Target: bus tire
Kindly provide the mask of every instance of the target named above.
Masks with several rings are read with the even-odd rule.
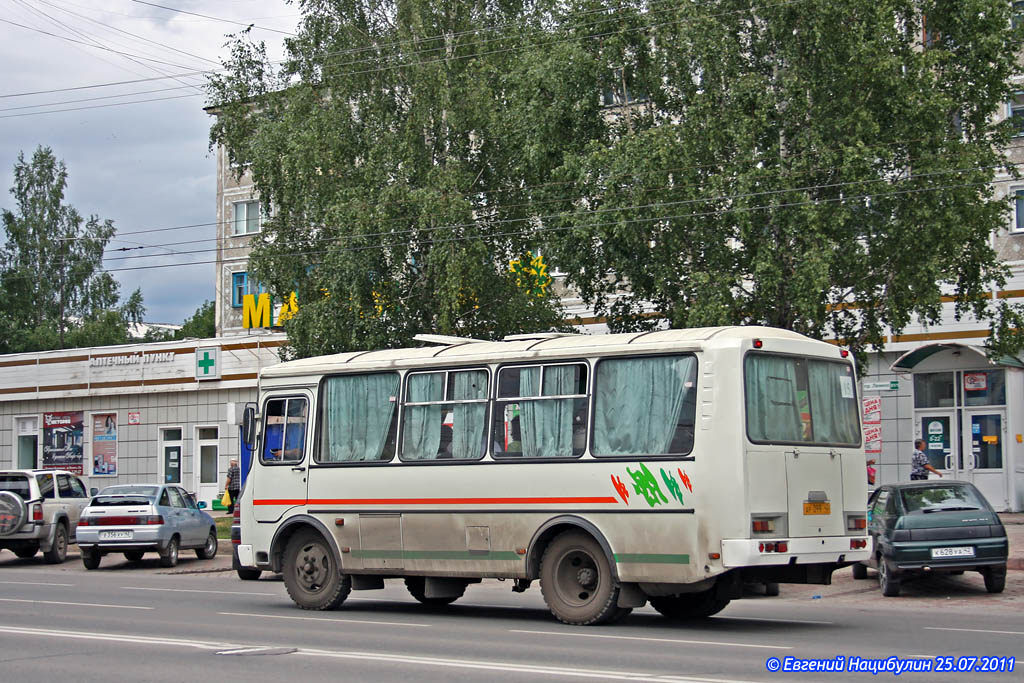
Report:
[[[651,596],[650,605],[664,616],[674,620],[683,620],[705,618],[716,614],[722,610],[729,604],[730,600],[715,598],[715,588],[702,592],[668,596]]]
[[[340,568],[331,548],[321,535],[308,529],[297,532],[288,542],[285,552],[283,578],[288,594],[298,607],[309,610],[332,610],[341,605],[347,597],[351,589],[351,580],[349,576],[340,574]]]
[[[425,592],[425,577],[417,576],[405,577],[404,583],[407,589],[414,599],[427,606],[436,607],[440,607],[448,605],[460,598],[464,593],[465,587],[463,587],[463,592],[456,596],[446,597],[426,597]]]
[[[235,570],[237,575],[240,580],[249,581],[254,581],[258,580],[262,574],[262,570],[253,568],[246,568],[240,567]]]
[[[612,573],[608,559],[601,547],[590,535],[580,531],[566,531],[554,538],[545,550],[541,560],[540,573],[541,592],[552,614],[563,623],[574,625],[585,625],[607,623],[624,617],[631,610],[617,607],[619,586]]]

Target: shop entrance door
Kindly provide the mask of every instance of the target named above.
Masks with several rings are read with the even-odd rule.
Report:
[[[964,471],[960,477],[975,484],[992,506],[997,510],[1007,509],[1008,505],[1004,459],[1004,448],[1006,429],[1005,410],[988,408],[975,410],[968,409],[964,411],[963,439]]]
[[[931,466],[940,471],[945,478],[958,478],[964,466],[963,452],[961,446],[956,410],[947,411],[931,411],[918,414],[921,437],[925,442],[925,451]]]

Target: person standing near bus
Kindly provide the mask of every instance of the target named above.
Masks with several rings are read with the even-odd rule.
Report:
[[[233,514],[235,505],[240,491],[240,473],[237,459],[231,459],[227,473],[226,487],[230,500],[228,507],[228,515]]]
[[[927,444],[923,439],[919,439],[914,442],[915,449],[912,458],[911,480],[927,480],[929,472],[936,474],[940,477],[944,476],[930,464],[928,458],[924,450]]]

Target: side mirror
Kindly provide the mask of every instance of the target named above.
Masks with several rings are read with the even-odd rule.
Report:
[[[89,489],[90,493],[90,496],[96,496],[98,493],[98,488],[94,487],[93,487]]]
[[[198,509],[206,509],[207,506],[205,501],[198,501],[197,505]]]
[[[247,403],[244,409],[242,424],[242,439],[251,450],[255,442],[256,432],[256,403]]]

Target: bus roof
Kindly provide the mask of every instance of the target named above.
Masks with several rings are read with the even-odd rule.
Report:
[[[350,352],[306,358],[282,363],[263,369],[261,376],[268,379],[361,370],[446,364],[468,364],[504,361],[512,358],[579,357],[598,352],[604,353],[645,351],[652,352],[689,347],[693,349],[703,348],[712,338],[727,345],[738,340],[757,338],[790,340],[824,344],[792,331],[762,326],[727,326],[602,335],[573,335],[502,341],[486,341],[466,340],[460,343],[422,347]]]

